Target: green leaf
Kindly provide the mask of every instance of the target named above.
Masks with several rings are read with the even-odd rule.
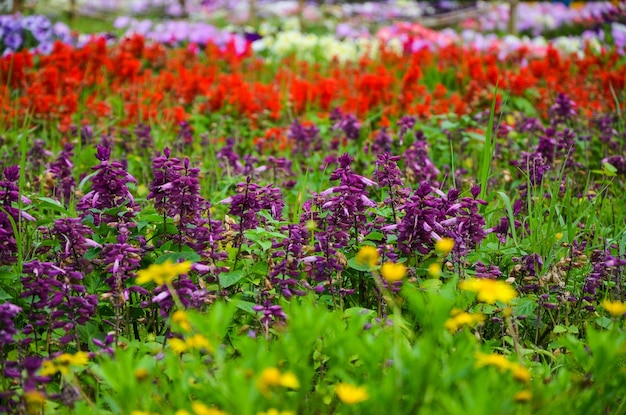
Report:
[[[421,282],[420,284],[420,288],[428,292],[434,292],[439,291],[442,285],[442,281],[439,279],[433,278],[431,279],[427,279]]]
[[[66,208],[59,202],[51,198],[45,197],[39,197],[36,199],[38,202],[37,204],[40,209],[48,209],[52,210],[66,214],[70,214],[69,213]]]
[[[380,232],[370,232],[365,238],[365,240],[379,241],[383,240],[384,236],[384,234]]]
[[[236,270],[231,272],[221,273],[219,277],[220,284],[222,288],[227,288],[235,284],[246,276],[244,270]]]
[[[561,325],[554,326],[553,333],[558,334],[567,332],[568,330],[565,326]]]
[[[181,260],[186,261],[197,262],[201,260],[201,256],[194,252],[178,252],[176,253],[170,253],[159,256],[155,261],[156,264],[162,264],[168,261],[175,263],[179,262]]]
[[[356,257],[355,257],[348,259],[348,265],[349,267],[358,271],[369,272],[371,269],[369,265],[365,264],[363,264],[357,261]]]
[[[247,301],[243,300],[235,299],[233,301],[236,305],[236,307],[246,312],[251,314],[255,314],[256,312],[253,308],[256,304],[252,302]]]

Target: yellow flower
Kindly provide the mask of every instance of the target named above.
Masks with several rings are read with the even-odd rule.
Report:
[[[281,373],[279,369],[275,367],[270,367],[263,370],[257,382],[257,387],[264,395],[268,395],[271,387],[280,386],[293,389],[299,388],[299,382],[296,376],[291,372]]]
[[[280,382],[280,386],[287,387],[285,388],[296,389],[300,387],[299,382],[297,378],[294,373],[290,372],[285,372],[281,377]]]
[[[172,318],[172,322],[176,324],[182,329],[187,332],[191,331],[191,326],[186,312],[181,310],[178,310],[173,313]]]
[[[201,402],[197,401],[193,402],[192,403],[192,408],[193,412],[197,415],[226,415],[226,413],[216,408],[211,408],[207,406]]]
[[[530,401],[532,399],[532,395],[531,391],[527,390],[524,390],[517,392],[514,396],[515,403],[516,402],[522,403]]]
[[[525,367],[521,365],[516,363],[512,363],[511,368],[510,368],[512,372],[513,378],[517,381],[522,383],[526,383],[530,382],[531,378],[531,374],[529,370]]]
[[[272,408],[267,411],[268,412],[260,412],[256,415],[295,415],[295,412],[291,411],[280,411],[274,408]]]
[[[52,376],[58,372],[59,371],[56,365],[53,361],[47,360],[42,363],[41,375],[44,376]]]
[[[55,358],[55,362],[60,365],[64,365],[67,366],[71,365],[76,366],[84,366],[88,364],[89,358],[89,353],[80,351],[72,355],[65,353]]]
[[[37,414],[41,412],[45,403],[46,399],[45,395],[41,392],[36,390],[33,390],[24,392],[24,398],[26,405],[26,414]]]
[[[147,369],[143,368],[138,368],[140,369],[135,370],[134,375],[136,380],[137,379],[139,381],[143,381],[147,379],[149,376],[149,372]]]
[[[626,312],[626,303],[624,303],[617,301],[604,300],[601,305],[611,316],[616,317],[623,317]]]
[[[340,383],[335,387],[335,391],[340,400],[344,403],[350,405],[357,404],[365,401],[369,399],[369,395],[366,388],[344,383]]]
[[[63,354],[56,357],[51,360],[44,361],[42,365],[41,376],[51,376],[59,372],[66,374],[70,372],[70,366],[83,366],[87,365],[89,358],[89,353],[80,351],[74,354]]]
[[[429,275],[433,278],[437,278],[440,277],[442,270],[441,264],[438,262],[434,262],[429,265],[428,270]]]
[[[402,280],[406,276],[407,268],[403,264],[397,263],[387,262],[383,264],[380,271],[383,278],[389,282],[394,282]]]
[[[370,268],[375,267],[378,263],[379,259],[379,255],[378,251],[375,247],[368,245],[361,247],[356,256],[356,261],[360,264],[369,266]]]
[[[184,409],[180,409],[175,412],[175,415],[190,415],[190,413],[186,410]]]
[[[455,241],[451,238],[442,238],[436,241],[435,246],[435,251],[439,254],[443,256],[447,256],[453,249],[455,245]]]
[[[188,346],[186,342],[184,340],[176,338],[172,338],[168,341],[170,349],[176,353],[180,354],[185,352],[188,350]]]
[[[477,292],[477,299],[482,302],[490,304],[494,304],[498,301],[507,304],[511,302],[517,295],[515,289],[510,285],[505,282],[484,278],[475,278],[462,281],[459,286],[463,290]]]
[[[181,263],[174,263],[169,260],[161,264],[152,264],[147,269],[143,269],[137,272],[136,284],[144,284],[152,281],[159,285],[170,283],[177,277],[190,271],[192,264],[189,260]]]
[[[458,312],[454,309],[451,313],[451,317],[445,322],[444,326],[450,333],[454,333],[460,329],[465,326],[472,327],[479,323],[483,322],[485,318],[483,314],[479,313],[472,314],[462,311]]]
[[[212,346],[208,340],[203,336],[199,334],[196,334],[186,339],[186,344],[189,348],[201,350],[199,349],[205,349],[208,351],[213,352],[214,350]]]
[[[504,355],[492,353],[493,354],[486,354],[478,352],[475,356],[477,360],[475,364],[476,368],[488,366],[493,366],[497,368],[502,371],[509,370],[512,366],[513,363],[508,360]]]

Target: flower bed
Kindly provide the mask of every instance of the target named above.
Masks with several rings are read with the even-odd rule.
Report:
[[[623,413],[624,407],[626,216],[624,212],[626,176],[624,115],[626,84],[623,55],[611,45],[570,55],[551,46],[535,56],[524,48],[502,55],[496,50],[477,51],[455,44],[411,50],[372,45],[354,59],[332,58],[336,52],[323,46],[308,60],[294,53],[264,57],[233,40],[169,46],[135,35],[114,43],[98,37],[79,48],[57,41],[46,56],[19,50],[0,59],[0,410],[12,413],[202,414],[431,413]]]

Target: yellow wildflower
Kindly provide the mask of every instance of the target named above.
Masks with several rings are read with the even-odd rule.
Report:
[[[387,263],[383,264],[380,271],[383,278],[389,282],[395,282],[403,279],[406,275],[407,269],[403,264],[390,262],[385,262]]]
[[[185,352],[188,350],[188,346],[186,342],[184,340],[177,338],[172,338],[168,341],[170,349],[176,353],[180,354]]]
[[[516,402],[522,403],[530,401],[532,399],[532,395],[531,391],[527,390],[524,390],[517,392],[514,396],[515,403]]]
[[[186,410],[184,409],[180,409],[175,412],[175,415],[190,415],[190,413]]]
[[[70,372],[70,366],[83,366],[87,365],[89,358],[89,353],[80,351],[72,355],[65,353],[56,357],[51,360],[45,361],[43,363],[41,372],[42,376],[51,376],[59,372],[66,374]]]
[[[89,358],[89,354],[86,352],[80,351],[74,354],[69,354],[65,353],[55,358],[55,360],[59,365],[63,365],[70,366],[68,365],[79,366],[83,366],[87,365]]]
[[[297,378],[294,373],[290,372],[285,372],[281,377],[280,382],[280,386],[287,387],[285,388],[296,389],[300,387],[299,382]]]
[[[498,301],[507,304],[511,302],[517,295],[515,289],[510,285],[505,282],[484,278],[475,278],[462,281],[459,286],[463,290],[477,292],[477,299],[482,302],[490,304],[494,304]]]
[[[208,340],[203,336],[199,334],[196,334],[186,339],[186,344],[189,348],[201,350],[199,349],[205,349],[211,352],[214,350],[212,346]]]
[[[492,353],[493,354],[486,354],[478,352],[475,356],[477,360],[475,364],[476,368],[488,366],[493,366],[503,371],[511,369],[513,363],[508,360],[504,355]]]
[[[279,369],[275,367],[270,367],[263,370],[257,382],[257,387],[264,395],[268,395],[271,387],[280,386],[293,389],[299,388],[299,382],[296,376],[291,372],[281,373]]]
[[[485,318],[483,314],[479,313],[472,314],[465,312],[457,312],[456,313],[454,309],[451,313],[451,317],[445,322],[444,326],[450,333],[454,333],[460,329],[465,326],[472,327],[479,323],[483,322]]]
[[[356,261],[360,264],[369,266],[370,268],[375,267],[378,263],[379,259],[379,255],[378,251],[374,246],[367,245],[360,248],[356,256]]]
[[[191,326],[186,312],[181,310],[178,310],[173,313],[172,318],[172,322],[176,324],[182,329],[187,332],[191,331]]]
[[[175,278],[190,271],[192,264],[189,260],[181,263],[174,263],[169,260],[161,264],[152,264],[147,269],[143,269],[137,272],[136,284],[144,284],[150,282],[154,282],[158,285],[162,285],[167,283],[171,283]]]
[[[435,246],[435,251],[439,254],[443,256],[447,256],[453,249],[455,245],[455,241],[451,238],[442,238],[436,241]]]
[[[196,401],[192,403],[192,408],[193,412],[197,415],[225,415],[227,414],[223,411],[216,408],[209,407],[202,403],[203,402]]]
[[[267,411],[268,412],[260,412],[256,415],[295,415],[295,412],[291,411],[280,411],[274,408],[272,408]]]
[[[51,376],[55,374],[59,371],[56,365],[53,361],[47,360],[42,363],[41,375],[44,376]]]
[[[529,370],[525,367],[520,364],[514,363],[513,362],[510,368],[512,372],[513,378],[517,381],[522,383],[526,383],[530,382],[531,378],[531,374]]]
[[[149,376],[149,372],[147,369],[143,368],[138,368],[140,369],[135,370],[134,375],[136,380],[137,379],[139,381],[143,381],[147,379]]]
[[[428,270],[429,275],[433,278],[437,278],[440,277],[442,270],[441,264],[438,262],[434,262],[429,265]]]
[[[45,403],[46,399],[45,395],[41,392],[36,390],[32,390],[24,392],[24,400],[26,404],[26,414],[37,414],[41,412]]]
[[[335,388],[335,392],[341,401],[346,404],[351,405],[360,403],[369,399],[369,395],[366,388],[344,383],[339,383]]]
[[[626,303],[624,303],[617,301],[604,300],[601,305],[611,316],[616,317],[623,317],[626,312]]]

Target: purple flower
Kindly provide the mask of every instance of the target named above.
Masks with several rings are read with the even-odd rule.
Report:
[[[228,175],[238,174],[243,171],[243,165],[241,164],[239,156],[235,153],[234,148],[234,139],[229,137],[226,141],[226,145],[222,148],[216,153],[216,159],[220,161],[220,166],[225,169]]]
[[[309,156],[311,152],[320,150],[322,145],[319,135],[319,130],[315,125],[307,126],[302,125],[297,118],[291,124],[287,133],[287,138],[293,142],[293,147],[295,152],[304,156]]]
[[[335,123],[333,126],[333,130],[342,130],[348,140],[357,140],[360,136],[361,128],[361,124],[356,117],[352,114],[343,114],[339,108],[335,108],[330,115],[330,120]]]
[[[287,316],[282,309],[281,305],[275,305],[268,299],[261,305],[257,305],[253,306],[254,311],[258,313],[263,313],[260,321],[266,330],[266,333],[269,329],[269,327],[272,323],[286,321]]]
[[[4,180],[0,180],[0,207],[3,207],[0,211],[0,265],[13,263],[16,259],[17,245],[14,228],[14,224],[19,224],[21,218],[31,221],[35,219],[32,216],[24,211],[20,211],[15,205],[21,197],[21,201],[26,204],[30,203],[30,200],[23,196],[20,196],[18,183],[20,175],[19,166],[10,166],[3,169]]]
[[[415,134],[415,140],[405,151],[403,155],[404,164],[407,176],[410,181],[416,183],[424,181],[434,184],[436,184],[436,180],[440,172],[429,157],[429,153],[428,144],[421,130]]]
[[[81,199],[77,204],[77,210],[81,213],[83,218],[89,214],[93,215],[95,225],[99,225],[102,222],[108,223],[121,221],[124,216],[103,212],[108,209],[125,207],[128,213],[133,214],[136,207],[134,199],[127,186],[128,183],[137,183],[136,179],[126,171],[121,162],[117,161],[110,161],[111,149],[98,144],[96,156],[101,163],[91,169],[97,172],[91,179],[92,186],[92,190],[85,195]]]
[[[566,94],[561,93],[557,93],[555,104],[551,107],[549,112],[551,117],[551,123],[555,125],[559,123],[565,123],[570,120],[577,116],[577,112],[576,107],[576,103],[568,98]]]
[[[45,173],[45,184],[50,194],[54,197],[59,199],[68,205],[74,193],[76,182],[73,175],[73,164],[72,160],[73,154],[73,149],[72,144],[66,144],[65,148],[59,154],[56,160],[49,164]]]
[[[21,31],[17,30],[9,33],[5,36],[3,40],[5,47],[6,47],[14,51],[18,50],[23,44],[23,37]]]
[[[23,330],[24,334],[34,333],[37,337],[37,333],[45,327],[49,328],[45,331],[49,337],[54,330],[61,329],[65,334],[56,340],[64,345],[74,340],[78,341],[76,327],[87,323],[93,315],[98,301],[96,295],[88,295],[85,288],[82,284],[83,274],[77,271],[66,271],[49,262],[41,262],[34,260],[23,264],[24,275],[21,279],[23,287],[20,297],[29,299],[29,308],[25,310],[29,323]],[[48,338],[47,342],[53,340]]]
[[[22,309],[16,305],[6,302],[0,305],[0,351],[2,351],[5,345],[9,345],[13,344],[14,340],[13,336],[19,333],[15,326],[15,318]]]

